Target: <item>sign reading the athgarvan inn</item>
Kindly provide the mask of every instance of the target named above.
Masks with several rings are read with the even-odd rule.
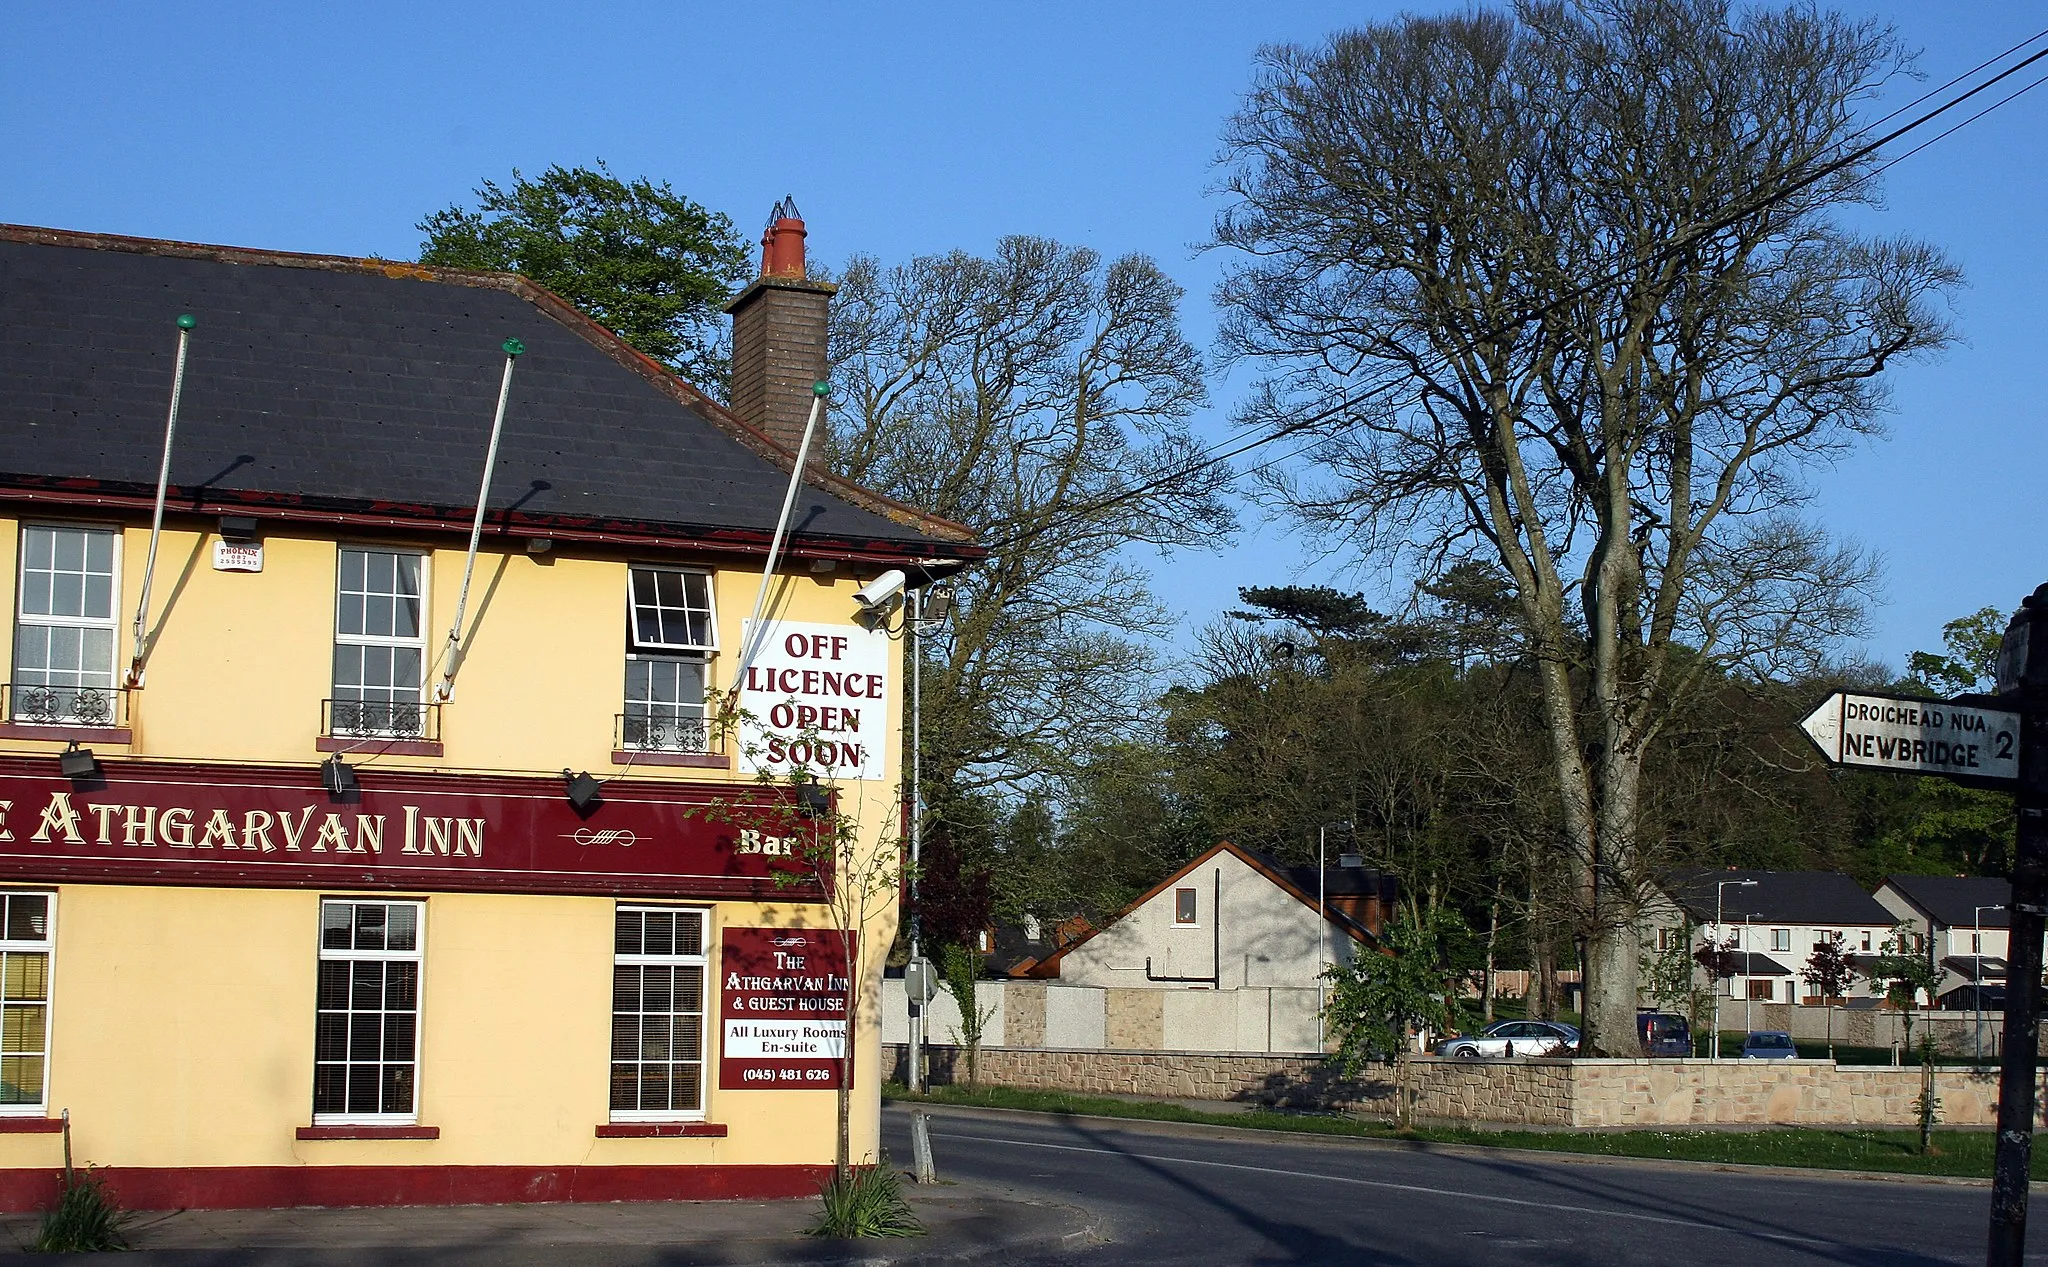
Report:
[[[858,936],[833,929],[725,927],[720,962],[721,989],[720,1089],[837,1089],[846,1071],[848,944]]]
[[[429,775],[359,768],[360,791],[339,798],[325,792],[316,769],[102,761],[102,778],[73,781],[57,774],[54,758],[0,758],[0,878],[220,886],[380,888],[494,892],[619,894],[818,900],[820,887],[793,833],[802,829],[779,789],[617,781],[605,783],[602,802],[586,817],[569,806],[560,779]]]

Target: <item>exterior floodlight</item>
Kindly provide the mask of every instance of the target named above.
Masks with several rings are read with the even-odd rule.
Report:
[[[1364,855],[1357,853],[1341,853],[1339,859],[1339,867],[1345,869],[1359,869],[1364,867],[1365,863]]]
[[[565,768],[562,773],[565,781],[566,795],[571,806],[578,814],[588,814],[602,801],[601,783],[586,772],[572,772]]]
[[[336,754],[322,764],[322,784],[330,795],[338,798],[355,794],[359,789],[359,783],[352,769]]]
[[[919,609],[920,621],[942,624],[948,619],[955,603],[955,587],[948,583],[933,584],[924,592]]]
[[[806,782],[796,786],[798,812],[807,818],[824,818],[832,812],[832,795],[828,789],[814,782]]]
[[[73,779],[91,778],[100,774],[100,768],[92,750],[79,747],[79,742],[74,740],[59,756],[59,770],[65,777]]]

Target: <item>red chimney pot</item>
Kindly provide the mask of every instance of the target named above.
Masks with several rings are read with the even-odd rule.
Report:
[[[806,275],[805,248],[806,229],[801,219],[784,217],[775,219],[765,231],[762,241],[762,277],[803,279]]]

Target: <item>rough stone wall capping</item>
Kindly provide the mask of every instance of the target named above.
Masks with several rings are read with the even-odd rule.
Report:
[[[1420,1056],[1411,1063],[1412,1114],[1419,1120],[1595,1129],[1781,1125],[1824,1126],[1913,1126],[1921,1073],[1917,1067],[1840,1066],[1828,1061],[1569,1060],[1469,1061]],[[1358,1080],[1337,1077],[1335,1064],[1312,1056],[983,1047],[977,1066],[982,1084],[1029,1089],[1258,1103],[1386,1116],[1394,1110],[1393,1069],[1378,1065]],[[1935,1073],[1943,1126],[1987,1126],[1996,1123],[1997,1073],[1947,1067]],[[933,1047],[930,1073],[935,1085],[965,1077],[965,1062],[956,1048]],[[901,1046],[888,1045],[884,1056],[900,1081],[905,1057]],[[2044,1077],[2040,1122],[2048,1126],[2048,1077]]]

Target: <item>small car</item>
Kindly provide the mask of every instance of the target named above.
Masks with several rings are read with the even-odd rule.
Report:
[[[1741,1059],[1790,1059],[1798,1057],[1797,1049],[1789,1033],[1782,1031],[1749,1031],[1746,1036],[1741,1051]]]
[[[1575,1027],[1560,1021],[1497,1021],[1472,1035],[1462,1035],[1444,1040],[1437,1048],[1440,1055],[1463,1059],[1495,1057],[1568,1055],[1576,1050],[1581,1035]]]
[[[1638,1013],[1639,1039],[1644,1053],[1651,1057],[1689,1058],[1693,1056],[1693,1039],[1689,1023],[1685,1017],[1670,1013],[1646,1011]]]

